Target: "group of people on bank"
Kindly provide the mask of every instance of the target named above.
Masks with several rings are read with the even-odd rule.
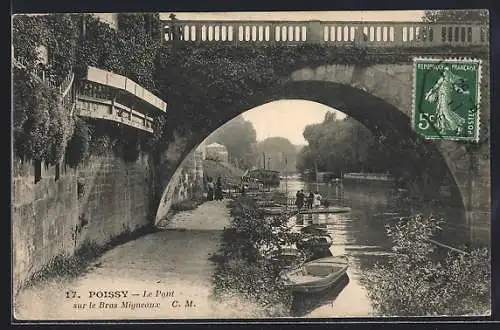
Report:
[[[299,190],[296,194],[296,197],[295,204],[299,210],[303,208],[304,207],[308,209],[316,208],[317,207],[321,206],[321,202],[322,198],[318,191],[312,192],[311,190],[307,196],[306,195],[303,190]]]
[[[208,177],[207,180],[207,199],[208,201],[219,200],[223,200],[223,195],[221,178],[219,176],[215,184],[212,177]]]

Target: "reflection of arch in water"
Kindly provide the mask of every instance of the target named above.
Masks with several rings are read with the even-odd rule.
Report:
[[[344,274],[338,281],[335,285],[321,292],[312,294],[300,293],[294,294],[292,304],[291,310],[292,316],[296,317],[300,317],[306,315],[316,309],[322,306],[329,305],[334,305],[336,299],[343,290],[348,284],[350,279],[347,274]]]

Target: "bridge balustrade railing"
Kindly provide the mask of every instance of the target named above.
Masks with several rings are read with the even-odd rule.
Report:
[[[176,21],[174,25],[165,20],[162,35],[165,41],[170,41],[174,38],[181,42],[201,43],[214,42],[232,44],[260,44],[267,43],[290,44],[299,44],[316,43],[332,45],[352,45],[382,47],[423,47],[449,45],[453,46],[484,45],[488,44],[488,31],[485,25],[466,23],[468,24],[439,24],[419,22],[364,22],[288,21]]]

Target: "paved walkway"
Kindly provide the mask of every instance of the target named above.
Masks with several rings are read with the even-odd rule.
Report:
[[[107,252],[92,265],[86,273],[73,280],[53,280],[21,292],[16,301],[15,314],[17,318],[31,320],[57,320],[142,319],[216,318],[255,317],[245,303],[236,301],[217,302],[212,296],[214,265],[208,258],[218,251],[221,240],[222,229],[230,225],[227,201],[219,202],[202,203],[196,210],[176,214],[167,225],[165,230],[144,236],[116,247]],[[127,291],[127,298],[89,298],[90,293],[100,291]],[[66,292],[71,290],[77,292],[80,298],[66,298]],[[146,307],[129,307],[134,304],[151,304]],[[89,302],[95,303],[95,307],[89,308]]]

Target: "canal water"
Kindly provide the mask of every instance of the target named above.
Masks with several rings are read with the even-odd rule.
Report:
[[[279,189],[287,192],[289,197],[294,197],[296,192],[301,188],[306,192],[318,190],[323,197],[330,200],[338,198],[337,203],[351,207],[351,212],[340,214],[327,214],[299,215],[290,219],[295,225],[297,229],[310,224],[326,224],[327,230],[334,240],[330,249],[331,255],[346,255],[349,260],[349,266],[346,277],[335,287],[321,294],[295,296],[291,316],[320,317],[356,317],[373,315],[373,311],[367,294],[367,290],[363,283],[363,273],[377,262],[386,259],[391,253],[391,243],[386,235],[384,225],[396,217],[403,216],[403,211],[394,201],[391,184],[383,182],[344,183],[342,187],[333,185],[309,183],[298,180],[287,180],[286,185],[283,181]],[[454,224],[445,224],[443,232],[439,237],[439,241],[454,246],[466,245],[471,236],[469,230],[463,224],[463,211],[449,207],[439,210],[436,214],[446,219],[453,219]]]

